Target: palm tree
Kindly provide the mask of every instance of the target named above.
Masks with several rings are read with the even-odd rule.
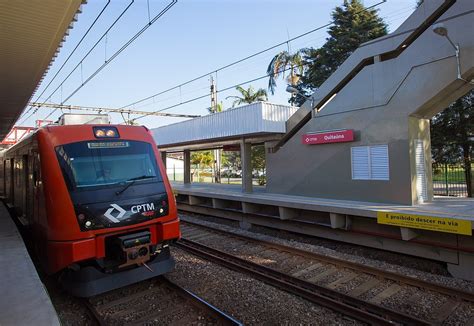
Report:
[[[303,63],[303,55],[305,50],[303,49],[291,54],[287,51],[282,51],[273,57],[267,69],[267,73],[269,77],[268,89],[273,96],[276,86],[276,79],[281,76],[285,79],[285,72],[289,71],[289,75],[286,79],[289,85],[295,86],[298,82],[300,77],[304,72]]]
[[[210,114],[222,112],[224,110],[223,108],[223,104],[221,101],[219,104],[218,102],[215,108],[210,107],[208,108],[207,109]]]
[[[259,88],[256,92],[254,89],[251,85],[247,88],[249,89],[244,89],[243,87],[239,86],[236,87],[236,90],[241,93],[241,96],[230,96],[226,97],[226,99],[231,98],[235,98],[234,103],[233,101],[232,108],[236,105],[247,104],[249,104],[260,101],[267,101],[268,99],[266,90]]]

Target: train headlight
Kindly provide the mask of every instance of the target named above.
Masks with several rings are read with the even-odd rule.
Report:
[[[86,221],[85,224],[86,227],[88,228],[92,226],[92,222],[90,221]]]
[[[94,134],[96,138],[119,138],[119,134],[117,128],[115,127],[93,127]]]
[[[116,137],[116,135],[115,131],[110,129],[111,130],[107,130],[106,132],[106,136],[109,137]]]
[[[101,129],[95,131],[95,136],[98,137],[105,137],[106,135],[105,131]]]

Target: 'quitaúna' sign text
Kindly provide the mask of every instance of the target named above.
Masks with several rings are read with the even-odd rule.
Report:
[[[335,131],[332,131],[317,133],[306,134],[302,135],[302,143],[307,145],[331,143],[348,142],[354,141],[354,134],[353,130],[339,130]]]

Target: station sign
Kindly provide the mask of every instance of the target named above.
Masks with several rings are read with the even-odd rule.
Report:
[[[321,144],[333,143],[348,142],[354,141],[354,130],[334,130],[336,131],[331,131],[316,133],[310,133],[302,135],[302,144],[308,145]]]

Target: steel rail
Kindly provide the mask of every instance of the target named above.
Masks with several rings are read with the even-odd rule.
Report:
[[[470,302],[474,302],[474,293],[458,289],[404,275],[357,263],[323,255],[308,251],[279,244],[264,240],[256,239],[251,237],[238,234],[228,231],[218,229],[197,223],[188,221],[181,219],[182,224],[188,224],[203,228],[212,232],[234,237],[246,241],[262,244],[268,247],[282,251],[325,262],[331,264],[361,272],[385,279],[436,292],[455,298],[464,300]]]
[[[254,278],[293,294],[297,295],[317,304],[364,322],[375,325],[393,325],[394,322],[406,325],[431,325],[424,321],[402,313],[365,301],[347,295],[297,278],[234,256],[189,240],[182,239],[173,245],[204,259],[218,264],[242,273],[247,274]]]
[[[215,318],[218,322],[219,325],[235,325],[242,326],[243,324],[229,315],[224,312],[208,302],[204,300],[195,294],[187,290],[173,282],[164,276],[159,277],[167,287],[178,293],[179,297],[180,296],[200,310],[205,311]]]
[[[170,290],[186,302],[195,307],[199,311],[209,315],[211,318],[215,319],[217,325],[242,326],[242,323],[206,301],[190,291],[178,285],[162,275],[156,278],[159,280],[160,284]],[[106,326],[111,324],[111,322],[106,320],[100,312],[100,310],[106,309],[111,307],[131,301],[137,298],[146,296],[157,289],[155,289],[138,292],[127,297],[121,297],[115,300],[108,302],[103,305],[96,306],[87,298],[81,299],[86,307],[91,313],[96,322],[101,326]],[[150,318],[157,317],[156,315],[152,315],[148,316],[143,316],[140,320],[145,322],[148,317]],[[133,313],[133,310],[129,309],[128,313]],[[138,322],[132,320],[132,324]]]
[[[88,310],[91,314],[93,318],[97,323],[100,326],[107,326],[107,322],[105,320],[95,308],[93,304],[86,298],[81,299],[81,300],[84,304],[84,305]]]

